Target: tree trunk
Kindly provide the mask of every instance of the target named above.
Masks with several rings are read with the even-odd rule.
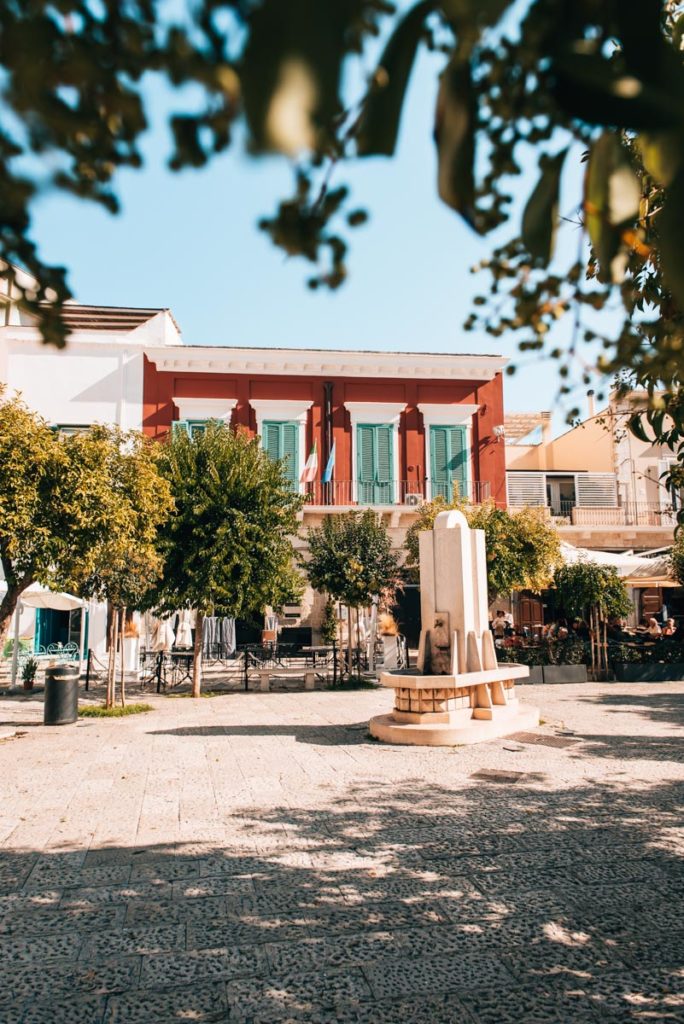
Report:
[[[115,691],[116,661],[118,638],[118,610],[112,607],[109,637],[109,655],[107,679],[106,704],[106,708],[110,708],[114,705]]]
[[[8,581],[8,588],[0,603],[0,653],[1,653],[7,638],[10,629],[17,604],[23,592],[29,584],[25,583],[20,586],[16,584],[11,586]]]
[[[126,707],[125,682],[125,632],[126,610],[124,606],[120,613],[120,636],[121,658],[120,685],[120,698],[122,707]]]
[[[202,643],[203,621],[204,616],[201,612],[197,611],[196,618],[194,644],[193,671],[192,678],[192,697],[200,697],[201,692],[202,648]]]

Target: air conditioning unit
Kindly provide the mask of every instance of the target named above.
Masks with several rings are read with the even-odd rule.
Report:
[[[421,505],[423,502],[423,496],[420,494],[407,494],[405,497],[405,505],[415,507]]]

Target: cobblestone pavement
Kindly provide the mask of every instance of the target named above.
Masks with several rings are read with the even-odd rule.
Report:
[[[82,720],[77,726],[45,729],[39,700],[0,700],[0,726],[16,725],[24,734],[0,743],[0,1021],[4,1024],[148,1024],[205,1021],[407,1024],[684,1020],[684,925],[683,918],[684,684],[523,687],[524,697],[542,705],[541,732],[466,748],[421,750],[380,745],[368,740],[366,720],[389,705],[387,692],[237,694],[198,701],[153,697],[154,712],[121,720]]]

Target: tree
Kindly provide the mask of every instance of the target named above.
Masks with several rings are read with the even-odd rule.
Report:
[[[147,606],[168,614],[187,607],[196,611],[192,694],[199,697],[201,686],[202,625],[205,614],[241,618],[263,611],[266,605],[277,607],[301,594],[301,577],[294,567],[295,554],[292,539],[297,533],[297,514],[304,500],[292,491],[281,463],[270,459],[257,438],[213,420],[203,432],[190,435],[177,431],[168,443],[160,445],[160,468],[169,483],[175,507],[170,519],[158,532],[158,547],[162,560],[161,578],[144,599]]]
[[[61,568],[57,582],[66,589],[73,589],[81,595],[107,601],[112,611],[109,629],[109,656],[106,707],[114,704],[117,645],[121,653],[121,703],[125,706],[125,687],[124,683],[126,610],[139,609],[161,572],[162,560],[157,545],[158,532],[166,523],[173,507],[169,483],[158,471],[159,447],[138,433],[98,426],[68,439],[67,444],[73,457],[81,464],[97,464],[105,483],[106,505],[103,511],[106,528],[90,549],[87,560],[72,560]]]
[[[465,513],[470,528],[484,530],[487,556],[487,578],[490,603],[499,595],[528,589],[538,593],[550,585],[555,567],[563,561],[557,532],[544,518],[540,510],[525,508],[515,512],[499,508],[492,500],[476,506],[458,498],[449,503],[440,496],[420,507],[417,518],[408,529],[406,538],[407,566],[416,572],[419,561],[419,533],[426,529],[431,529],[438,513],[450,509],[458,509]]]
[[[358,628],[358,610],[371,604],[374,599],[395,592],[399,578],[399,560],[392,550],[390,537],[382,520],[371,508],[360,511],[327,516],[320,527],[309,528],[307,535],[308,555],[303,565],[313,589],[326,592],[348,607],[348,663],[351,672],[353,647],[351,609],[356,611]]]
[[[670,553],[670,563],[671,571],[675,579],[680,583],[684,585],[684,534],[681,530],[676,533],[673,547]]]
[[[614,567],[595,564],[591,562],[580,561],[559,567],[555,572],[553,584],[556,589],[559,603],[569,615],[581,618],[589,623],[591,644],[592,669],[596,678],[604,678],[608,671],[607,622],[610,618],[626,616],[633,609],[625,586]]]
[[[96,428],[82,436],[62,437],[17,397],[4,397],[0,391],[0,560],[8,589],[0,603],[0,647],[4,641],[21,594],[35,582],[56,589],[78,576],[85,577],[94,570],[101,550],[121,527],[128,508],[113,489],[108,460],[111,451],[106,430]]]
[[[171,116],[171,168],[200,167],[237,137],[246,137],[250,153],[279,152],[295,159],[295,189],[260,226],[277,246],[315,267],[309,286],[338,288],[348,275],[345,229],[364,222],[367,211],[351,207],[347,187],[333,182],[340,167],[352,160],[394,156],[412,67],[423,44],[444,57],[436,87],[435,132],[439,197],[481,235],[507,225],[509,234],[482,265],[491,276],[492,303],[482,294],[466,327],[518,333],[523,352],[544,349],[561,359],[561,391],[569,392],[576,357],[584,384],[596,373],[618,375],[623,387],[644,386],[652,406],[637,417],[682,456],[676,471],[684,479],[684,390],[681,348],[684,271],[679,232],[684,203],[682,46],[684,13],[677,0],[646,0],[642,3],[586,0],[534,0],[521,6],[510,0],[419,0],[399,16],[389,0],[263,0],[259,3],[199,0],[170,22],[165,5],[154,0],[105,0],[101,3],[0,0],[0,67],[3,73],[3,100],[11,115],[0,139],[0,258],[27,266],[38,282],[36,290],[15,283],[16,295],[37,316],[46,339],[62,345],[67,333],[59,311],[69,292],[64,269],[45,265],[30,237],[31,209],[46,185],[118,209],[114,181],[118,169],[141,167],[140,138],[148,124],[143,82],[157,74],[178,88],[192,83],[199,102],[191,113],[181,101]],[[521,233],[511,227],[518,216],[510,190],[511,180],[536,158],[540,171],[522,214]],[[575,226],[571,260],[552,262],[561,211]],[[624,305],[624,322],[617,332],[598,328],[593,312],[617,303]],[[565,205],[561,185],[565,167],[586,165],[582,188]],[[372,76],[363,79],[370,49],[380,32],[386,42]],[[578,353],[584,339],[601,343],[604,352],[592,365]],[[565,318],[572,324],[570,346],[558,345],[553,326]],[[231,132],[241,118],[247,132]]]

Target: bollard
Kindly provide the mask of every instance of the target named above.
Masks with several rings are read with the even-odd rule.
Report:
[[[71,663],[50,666],[45,669],[44,725],[60,725],[76,723],[78,717],[78,702],[80,667],[79,663]]]

